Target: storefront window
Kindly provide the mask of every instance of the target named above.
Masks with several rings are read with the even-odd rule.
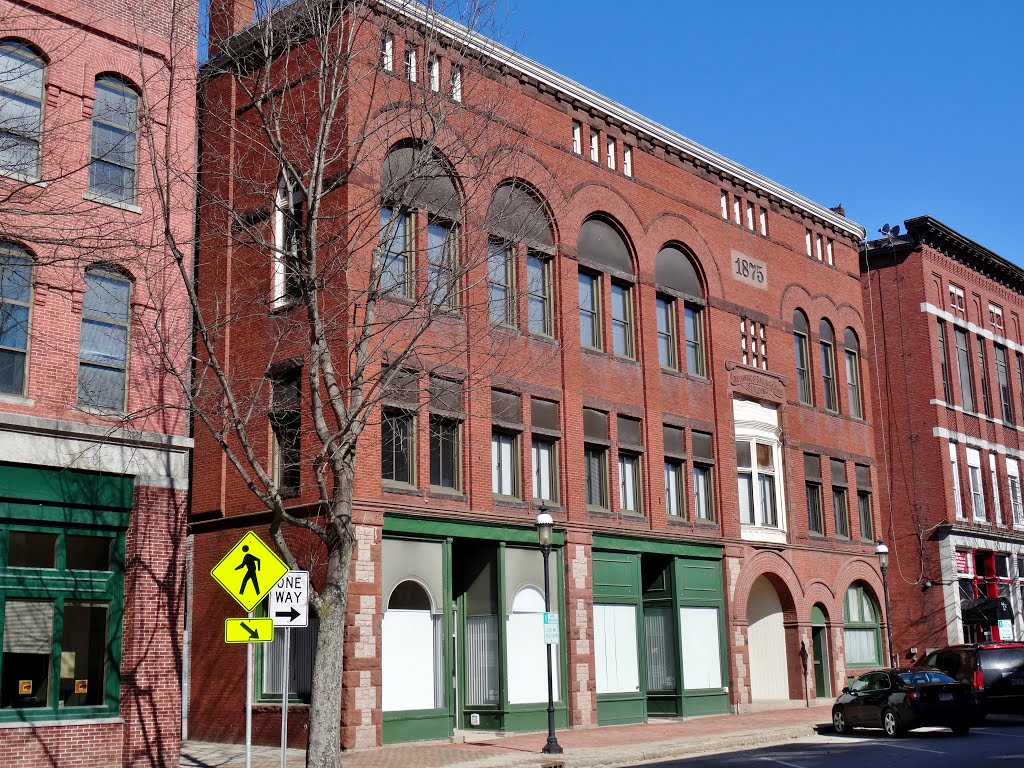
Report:
[[[877,603],[866,585],[861,582],[856,582],[848,589],[844,602],[844,636],[847,666],[872,666],[880,664],[880,638],[879,615]]]

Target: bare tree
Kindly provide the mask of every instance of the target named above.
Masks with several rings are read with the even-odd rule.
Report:
[[[407,438],[381,405],[400,400],[402,413],[413,413],[431,397],[455,411],[469,410],[474,391],[489,391],[492,379],[544,364],[555,356],[552,344],[539,353],[520,335],[494,330],[513,321],[515,281],[497,279],[507,243],[529,242],[542,251],[553,243],[546,205],[516,178],[528,116],[508,113],[501,70],[480,30],[492,31],[496,16],[484,0],[443,7],[368,0],[296,0],[290,4],[257,6],[253,25],[216,45],[200,74],[201,150],[198,197],[199,245],[194,273],[187,238],[171,226],[170,180],[158,162],[176,153],[170,145],[149,151],[167,217],[164,230],[177,279],[187,287],[193,318],[192,370],[179,365],[184,339],[158,325],[151,330],[153,345],[164,351],[168,370],[188,395],[200,446],[219,451],[230,467],[228,486],[248,489],[250,500],[270,513],[269,535],[289,567],[313,571],[312,603],[319,620],[309,719],[308,766],[339,766],[345,624],[355,539],[353,517],[358,494],[357,466],[375,466],[382,447]]]

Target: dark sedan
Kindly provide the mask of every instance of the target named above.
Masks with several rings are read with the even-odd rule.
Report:
[[[864,674],[843,691],[834,704],[832,715],[834,729],[837,734],[847,734],[855,727],[882,728],[888,736],[894,737],[914,728],[929,726],[949,727],[957,735],[967,735],[975,718],[976,700],[971,687],[937,670],[908,670],[885,669]]]

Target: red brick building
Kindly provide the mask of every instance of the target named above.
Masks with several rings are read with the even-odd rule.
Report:
[[[181,280],[168,271],[163,222],[190,243],[192,149],[167,163],[164,153],[194,146],[194,24],[172,23],[170,3],[137,8],[113,2],[54,2],[0,3],[0,447],[0,764],[23,767],[176,766],[179,760],[184,623],[185,532],[190,440],[182,391],[167,371],[161,348],[180,369],[187,364],[188,314]],[[157,194],[155,172],[164,173],[175,206],[166,220]],[[171,93],[169,68],[185,61]],[[177,5],[192,18],[197,8]]]
[[[358,445],[355,553],[346,644],[342,732],[347,748],[484,731],[541,729],[545,714],[540,575],[534,520],[542,505],[557,519],[553,599],[562,623],[556,666],[559,723],[578,727],[782,705],[831,696],[855,668],[883,662],[874,436],[865,408],[875,397],[863,356],[867,334],[858,269],[859,227],[838,211],[821,206],[495,43],[405,4],[379,3],[356,30],[345,120],[373,136],[334,193],[338,210],[371,212],[348,220],[367,266],[376,245],[394,281],[383,306],[404,306],[432,284],[411,274],[409,265],[455,235],[459,255],[487,254],[457,286],[452,316],[430,342],[464,339],[479,327],[504,351],[481,384],[481,346],[445,366],[410,361]],[[227,307],[235,381],[269,379],[264,413],[285,365],[309,366],[309,349],[278,331],[290,304],[277,254],[287,249],[278,162],[252,138],[250,98],[229,71],[262,33],[242,32],[253,12],[241,2],[210,19],[217,51],[201,82],[205,210],[200,225],[201,278],[206,308]],[[241,740],[244,651],[223,647],[219,620],[238,610],[206,574],[245,528],[263,526],[269,517],[210,439],[197,433],[194,490],[195,608],[190,734],[203,739]],[[387,119],[401,94],[453,118],[493,110],[493,134],[481,131],[474,147],[457,129],[435,141],[439,158],[427,184],[395,190],[424,122]],[[277,643],[259,651],[254,729],[258,741],[277,740],[283,684]],[[294,641],[291,736],[300,745],[313,630]],[[269,71],[294,74],[289,88],[301,89],[300,61],[315,61],[312,43],[302,40]],[[313,457],[303,453],[294,465],[294,514],[316,496],[308,478]],[[273,412],[262,427],[269,465],[286,453]],[[298,111],[284,125],[316,124],[316,113]],[[519,213],[513,227],[492,213],[510,204]],[[372,272],[368,268],[337,278],[339,287]]]
[[[1024,418],[1024,359],[1020,319],[1024,311],[1024,271],[935,219],[923,216],[906,221],[906,233],[869,242],[862,253],[861,268],[878,388],[886,396],[872,399],[880,473],[879,506],[891,552],[890,577],[895,653],[904,660],[950,643],[1022,638],[1020,579],[1024,572],[1024,514],[1020,491],[1021,428]]]

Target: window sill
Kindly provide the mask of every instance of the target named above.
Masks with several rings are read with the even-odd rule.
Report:
[[[75,405],[72,410],[82,413],[97,416],[112,418],[124,419],[127,415],[124,410],[109,409],[96,406],[82,405]]]
[[[4,170],[0,170],[0,177],[11,179],[32,186],[46,189],[49,183],[41,181],[39,177],[31,177],[18,173]]]
[[[531,341],[535,341],[540,343],[557,346],[558,342],[557,338],[552,335],[533,332],[528,332],[528,335]]]
[[[749,541],[760,541],[785,544],[787,539],[787,532],[783,529],[766,527],[741,523],[741,539]]]
[[[442,499],[449,501],[466,502],[466,495],[460,490],[436,486],[431,486],[429,490],[429,494],[431,498]]]
[[[534,498],[530,504],[533,508],[538,509],[544,508],[548,513],[555,514],[559,514],[565,511],[560,503],[554,500],[538,499]]]
[[[24,710],[18,710],[19,719],[11,721],[0,721],[0,729],[11,728],[30,728],[34,729],[48,727],[72,727],[86,725],[109,724],[124,724],[123,719],[119,716],[105,712],[94,717],[59,717],[50,712],[40,715],[39,719],[32,719],[24,714]]]
[[[83,199],[102,204],[111,207],[139,214],[143,213],[141,207],[133,203],[124,202],[109,198],[90,192],[87,189],[83,194]]]
[[[529,507],[528,503],[517,497],[501,495],[502,494],[493,494],[493,502],[497,505],[514,508],[522,508],[524,509]]]
[[[588,505],[586,508],[589,515],[597,516],[603,518],[614,520],[618,519],[618,516],[609,509],[602,507],[597,507]]]
[[[34,400],[21,395],[5,394],[0,394],[0,403],[3,403],[15,405],[34,406]]]
[[[716,520],[703,518],[699,518],[695,520],[695,526],[699,528],[711,529],[718,530],[720,526]]]
[[[425,492],[413,485],[392,481],[382,480],[382,489],[385,493],[389,493],[398,495],[413,496],[425,498]]]
[[[281,702],[265,701],[257,701],[253,703],[253,712],[264,713],[280,713],[282,709]],[[310,705],[299,701],[289,701],[287,707],[289,713],[303,713],[308,712]]]
[[[296,487],[280,487],[277,492],[282,499],[292,499],[300,496],[300,489]]]
[[[288,298],[284,299],[272,299],[273,304],[269,311],[271,315],[283,313],[296,308],[299,306],[299,299],[295,298]]]

